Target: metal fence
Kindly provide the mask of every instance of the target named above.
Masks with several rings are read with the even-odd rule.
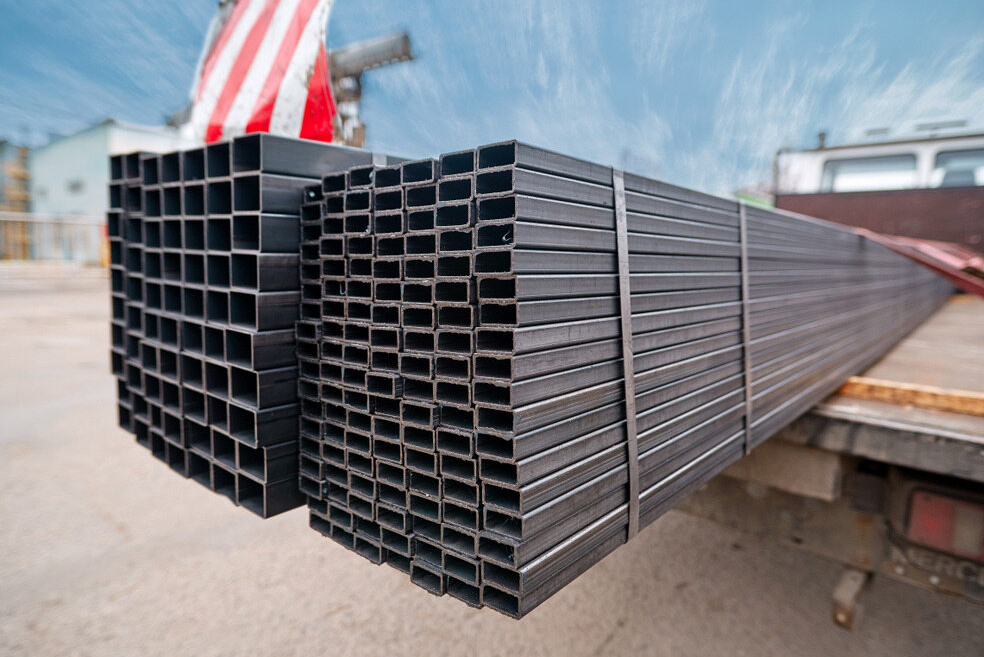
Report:
[[[105,220],[101,217],[89,215],[61,215],[0,211],[0,260],[44,260],[65,261],[91,265],[105,265],[108,261],[108,250]]]

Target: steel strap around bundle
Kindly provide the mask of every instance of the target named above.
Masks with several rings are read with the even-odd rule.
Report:
[[[742,332],[744,369],[745,401],[745,436],[744,453],[748,453],[752,440],[752,422],[753,414],[751,351],[750,347],[751,339],[749,278],[748,238],[747,233],[746,207],[744,202],[739,201],[739,229],[740,251],[741,294],[742,306]]]
[[[630,272],[629,267],[629,253],[625,198],[624,171],[612,168],[612,177],[616,226],[616,240],[618,261],[623,371],[625,395],[629,497],[627,540],[635,536],[639,528],[639,473],[636,412],[632,340]]]

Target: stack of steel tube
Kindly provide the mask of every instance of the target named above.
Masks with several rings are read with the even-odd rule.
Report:
[[[253,135],[165,156],[141,153],[111,158],[112,368],[118,379],[120,424],[169,466],[265,517],[298,506],[307,496],[311,527],[376,563],[386,562],[429,591],[520,618],[694,490],[831,392],[844,378],[863,369],[927,317],[950,293],[949,284],[908,259],[838,225],[727,201],[513,141],[387,166],[366,152],[297,140]]]
[[[853,374],[863,370],[922,321],[939,306],[940,292],[950,289],[941,277],[856,232],[820,220],[746,207],[748,238],[749,278],[748,302],[752,403],[752,427],[750,442],[753,448],[804,413],[833,388]]]
[[[426,589],[519,618],[626,540],[632,490],[638,490],[638,525],[644,526],[873,360],[931,313],[949,292],[949,286],[925,269],[840,226],[759,209],[632,175],[623,175],[627,249],[620,255],[613,169],[509,141],[393,167],[357,168],[323,178],[322,241],[307,248],[321,257],[323,316],[304,329],[320,352],[309,391],[319,390],[322,409],[301,476],[311,500],[311,526],[375,562],[387,561]],[[634,416],[628,422],[621,313],[629,313]],[[630,290],[628,309],[620,302],[620,285]],[[639,454],[632,464],[627,457],[630,438]],[[620,279],[620,257],[629,267]]]
[[[473,409],[470,402],[470,369],[474,309],[471,278],[473,164],[467,171],[441,175],[437,161],[423,160],[385,167],[359,167],[323,180],[322,292],[323,299],[320,348],[321,398],[323,404],[321,466],[302,467],[302,489],[324,492],[311,500],[311,526],[377,563],[384,561],[410,574],[413,581],[435,593],[449,592],[474,605],[480,598],[477,552],[479,495],[473,452]],[[471,549],[444,549],[448,542],[470,543]],[[323,474],[323,482],[307,476],[307,472]]]
[[[304,186],[318,180],[325,170],[339,170],[372,160],[369,153],[319,143],[261,135],[251,135],[199,148],[164,154],[135,153],[111,158],[109,230],[110,239],[113,317],[112,369],[118,380],[120,426],[135,434],[137,441],[183,476],[191,478],[264,518],[304,504],[298,488],[298,408],[294,324],[299,312],[298,252],[299,238],[298,213]]]
[[[483,494],[483,598],[487,605],[513,615],[522,615],[625,539],[628,480],[616,224],[611,170],[513,143],[478,148],[476,273],[480,313],[476,336],[477,449]],[[734,203],[664,186],[646,189],[641,178],[625,178],[632,336],[640,505],[643,518],[661,513],[671,502],[741,455],[743,436],[740,258],[738,218]]]

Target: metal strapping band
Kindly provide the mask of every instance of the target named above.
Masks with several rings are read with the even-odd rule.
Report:
[[[744,202],[739,201],[739,228],[742,316],[744,389],[745,395],[745,437],[744,452],[747,454],[751,447],[752,437],[752,420],[753,416],[751,356],[750,347],[750,305],[749,282],[749,262],[748,257],[746,207]]]
[[[629,487],[627,540],[635,536],[639,528],[639,468],[632,337],[630,271],[624,180],[624,173],[620,170],[612,169],[619,282],[623,371],[625,395],[627,446],[627,470]]]

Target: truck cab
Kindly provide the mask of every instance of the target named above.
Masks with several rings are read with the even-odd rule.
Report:
[[[773,170],[775,207],[888,234],[955,242],[979,251],[984,250],[984,131],[968,132],[962,122],[917,125],[912,131],[894,136],[883,130],[868,131],[866,140],[848,144],[828,146],[822,133],[817,147],[808,149],[780,149],[776,154]]]

